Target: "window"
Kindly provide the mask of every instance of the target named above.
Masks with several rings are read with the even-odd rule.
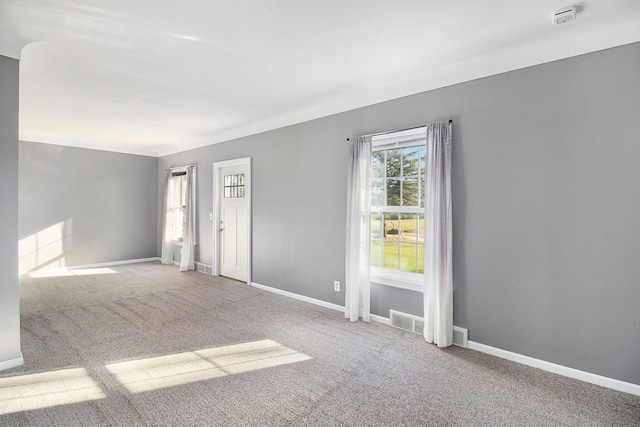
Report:
[[[184,236],[185,224],[186,197],[187,175],[183,170],[182,172],[173,172],[171,176],[169,195],[170,207],[169,211],[170,213],[171,233],[173,241],[182,241]]]
[[[424,199],[425,177],[425,128],[412,129],[372,137],[371,180],[371,213],[370,260],[372,281],[412,289],[423,284],[424,262]]]
[[[224,198],[243,198],[245,195],[244,178],[244,174],[238,174],[234,175],[224,175]]]

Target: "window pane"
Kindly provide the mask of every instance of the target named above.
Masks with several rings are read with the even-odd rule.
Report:
[[[180,187],[181,177],[179,176],[174,176],[171,180],[171,191],[170,189],[171,195],[170,193],[171,199],[171,207],[175,208],[176,207],[180,205],[180,195],[181,197]]]
[[[398,214],[396,213],[383,213],[384,220],[385,240],[398,240],[399,229]]]
[[[244,187],[239,187],[238,190],[238,197],[240,198],[244,198],[245,196],[245,191]]]
[[[416,273],[417,271],[417,265],[418,245],[414,244],[406,243],[400,243],[400,260],[399,269],[400,271]]]
[[[230,186],[231,184],[231,177],[230,175],[226,175],[225,177],[224,175],[224,185],[226,186]]]
[[[372,182],[371,202],[372,206],[384,206],[386,201],[385,194],[385,179],[373,179]]]
[[[184,233],[184,208],[177,208],[173,210],[173,240],[182,240]]]
[[[372,152],[372,206],[423,206],[421,194],[424,190],[424,162],[425,146],[416,146],[399,149]]]
[[[185,207],[186,203],[186,185],[187,181],[186,179],[186,175],[182,175],[184,176],[181,176],[180,185],[180,205]]]
[[[424,273],[424,245],[422,244],[418,244],[418,269],[417,273],[422,274]]]
[[[401,198],[401,181],[398,179],[388,179],[386,184],[386,195],[387,193],[386,204],[388,206],[400,206]]]
[[[418,215],[418,226],[417,241],[421,243],[425,242],[424,241],[424,214],[422,213]]]
[[[385,178],[385,151],[377,151],[372,153],[372,161],[371,168],[372,178],[376,179],[376,178],[380,179]]]
[[[373,212],[371,214],[371,218],[370,233],[371,239],[376,240],[383,240],[382,215],[379,213]]]
[[[419,201],[418,196],[418,191],[419,191],[417,178],[408,178],[403,180],[402,195],[402,200],[403,206],[418,206]]]
[[[229,187],[225,187],[224,190],[224,197],[226,198],[230,198],[231,196],[231,188]]]
[[[243,186],[244,186],[244,174],[240,174],[239,176],[238,174],[238,185]]]
[[[402,241],[413,242],[417,242],[417,235],[418,231],[417,226],[418,226],[417,219],[417,214],[405,213],[401,214],[400,227],[400,238]]]
[[[389,269],[398,270],[398,244],[395,242],[384,242],[384,267]]]
[[[385,150],[386,156],[386,177],[401,177],[401,166],[402,150]]]
[[[419,179],[420,195],[419,206],[424,208],[425,190],[425,165],[426,147],[421,145],[420,150],[420,156],[418,164],[419,166]]]
[[[416,146],[403,149],[403,168],[402,175],[406,177],[407,176],[417,176],[419,173],[419,167],[420,147]]]
[[[383,261],[383,251],[384,245],[382,241],[371,241],[370,248],[370,265],[373,267],[377,267],[384,268]]]

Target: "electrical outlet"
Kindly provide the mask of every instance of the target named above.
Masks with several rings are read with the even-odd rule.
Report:
[[[334,281],[334,290],[337,292],[341,291],[340,290],[340,282],[338,281]]]

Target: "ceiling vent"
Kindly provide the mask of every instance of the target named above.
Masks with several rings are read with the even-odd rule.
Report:
[[[557,10],[553,15],[553,24],[558,25],[573,21],[576,17],[576,7],[569,7]]]

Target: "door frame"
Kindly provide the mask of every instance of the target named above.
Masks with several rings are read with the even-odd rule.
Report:
[[[219,189],[220,182],[219,178],[221,169],[228,167],[239,166],[247,166],[247,173],[245,177],[245,196],[247,203],[248,216],[247,221],[247,284],[251,286],[252,280],[252,205],[251,157],[245,157],[228,160],[215,162],[213,164],[213,260],[213,275],[220,276],[220,235],[219,231],[220,223],[220,199],[221,195]],[[248,182],[248,192],[246,185]]]

